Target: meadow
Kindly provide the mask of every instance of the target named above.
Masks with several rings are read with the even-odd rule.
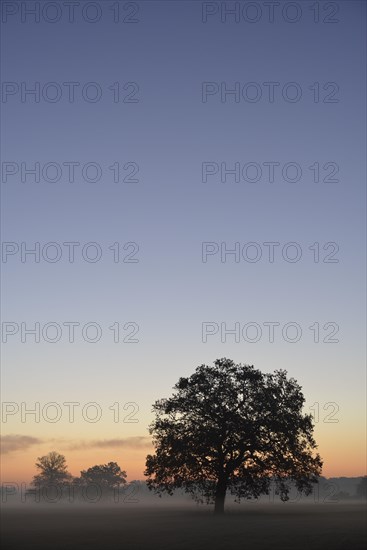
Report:
[[[144,506],[140,504],[95,506],[61,505],[50,506],[32,505],[4,506],[1,513],[3,547],[7,550],[75,550],[82,549],[95,550],[105,548],[109,550],[252,550],[280,549],[285,550],[360,550],[366,548],[366,504],[361,502],[335,503],[266,503],[230,505],[222,517],[213,516],[212,508],[190,504],[181,505],[164,503],[156,506]]]

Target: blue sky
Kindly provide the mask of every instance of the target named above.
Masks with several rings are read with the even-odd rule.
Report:
[[[364,375],[365,177],[365,58],[364,1],[339,1],[338,23],[314,23],[309,1],[298,2],[302,15],[298,23],[289,23],[276,11],[274,24],[266,20],[264,3],[259,23],[220,21],[220,11],[203,23],[201,1],[139,2],[138,23],[111,23],[111,2],[101,2],[102,19],[94,24],[83,21],[78,10],[74,24],[68,23],[64,11],[59,23],[20,21],[20,15],[9,16],[3,27],[2,81],[30,85],[56,82],[63,92],[59,102],[22,100],[20,93],[3,97],[3,162],[28,165],[78,162],[76,180],[70,184],[65,167],[59,182],[33,181],[30,175],[23,184],[18,173],[3,181],[3,242],[58,243],[64,252],[60,262],[22,262],[18,253],[3,263],[3,320],[16,323],[97,322],[103,330],[101,341],[91,345],[78,336],[72,345],[63,337],[59,342],[21,343],[19,332],[3,346],[3,399],[11,401],[136,401],[143,412],[136,433],[145,433],[153,400],[168,394],[180,375],[189,375],[197,365],[225,356],[255,365],[265,372],[284,367],[303,385],[308,402],[340,404],[340,431],[332,432],[336,442],[360,425]],[[267,341],[265,331],[258,343],[221,341],[218,333],[202,343],[202,323],[262,323],[271,321],[281,323],[295,322],[302,327],[302,339],[293,345],[276,336],[274,344]],[[258,163],[264,170],[259,182],[221,182],[217,174],[202,183],[203,162],[235,164]],[[202,242],[225,243],[229,250],[236,243],[258,242],[264,254],[260,262],[221,261],[219,253],[202,263]],[[202,101],[202,82],[225,83],[228,89],[256,82],[263,97],[256,103],[228,96],[221,102],[220,92]],[[278,252],[274,263],[267,262],[263,242],[298,243],[303,255],[299,262],[286,262]],[[139,324],[139,344],[114,344],[109,327],[115,322]],[[328,322],[339,324],[338,344],[315,343],[309,326],[318,321],[321,327]],[[139,183],[113,183],[110,165],[137,163]],[[111,244],[138,243],[137,263],[113,263]],[[337,263],[314,262],[310,246],[317,242],[321,248],[327,243],[338,243]],[[110,86],[119,81],[123,98],[137,86],[122,90],[125,83],[139,84],[136,103],[114,103]],[[319,163],[321,179],[329,172],[322,167],[328,162],[338,166],[337,182],[314,182],[310,166]],[[98,263],[85,262],[79,253],[83,244],[96,241],[103,252]],[[83,181],[80,168],[91,161],[101,167],[103,177],[96,183]],[[281,168],[288,163],[297,163],[303,172],[299,182],[290,183],[281,178]],[[101,100],[95,103],[84,100],[81,91],[87,82],[95,82],[102,91]],[[281,91],[292,81],[303,93],[298,102],[285,101]],[[81,242],[74,264],[67,261],[64,242]],[[274,183],[268,182],[263,162],[279,162]],[[74,103],[69,103],[65,82],[78,82]],[[267,101],[267,82],[276,82],[274,103]],[[320,83],[320,102],[314,102],[315,81]],[[323,101],[335,89],[337,85],[336,102]],[[319,3],[322,16],[330,13]]]

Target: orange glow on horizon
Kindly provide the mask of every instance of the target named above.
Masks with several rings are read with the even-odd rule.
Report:
[[[127,480],[144,479],[145,460],[146,456],[152,449],[108,449],[102,448],[65,451],[55,445],[53,449],[65,455],[69,472],[76,477],[80,475],[80,471],[88,468],[96,464],[106,463],[112,461],[117,462],[121,468],[127,472]],[[323,459],[324,463],[322,475],[326,477],[357,477],[366,475],[366,463],[363,456],[363,442],[350,446],[340,447],[340,443],[335,441],[329,441],[324,445],[320,445],[318,451]],[[8,482],[23,483],[29,484],[36,473],[35,461],[38,457],[48,453],[52,449],[48,447],[10,453],[2,457],[1,468],[2,483]]]

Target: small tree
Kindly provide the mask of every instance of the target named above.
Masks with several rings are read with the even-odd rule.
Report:
[[[72,477],[67,470],[67,468],[65,456],[53,451],[47,454],[47,455],[37,458],[36,467],[40,472],[34,476],[32,484],[36,487],[40,488],[49,487],[61,487],[67,484],[71,481]]]
[[[80,479],[80,485],[97,485],[100,489],[102,493],[109,493],[125,484],[127,475],[125,471],[121,470],[120,466],[115,462],[109,462],[108,464],[96,465],[81,472]]]
[[[304,399],[301,388],[293,378],[288,379],[285,371],[277,371],[273,374],[263,374],[252,366],[237,364],[228,359],[216,360],[213,368],[202,364],[190,378],[180,378],[174,388],[177,392],[169,398],[156,401],[153,407],[156,417],[150,427],[156,454],[147,456],[145,473],[149,488],[160,494],[166,492],[172,495],[175,488],[182,488],[199,501],[215,502],[215,513],[223,513],[226,493],[229,489],[236,499],[258,497],[262,494],[268,494],[271,481],[275,483],[276,490],[282,500],[286,500],[293,481],[299,491],[309,495],[321,472],[322,464],[319,454],[313,455],[316,444],[313,438],[312,415],[302,414]]]

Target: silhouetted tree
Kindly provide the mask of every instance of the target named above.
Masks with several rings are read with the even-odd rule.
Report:
[[[268,494],[271,481],[275,482],[276,491],[282,500],[287,500],[292,480],[300,492],[310,494],[321,472],[322,462],[318,454],[313,454],[316,444],[313,438],[313,427],[312,416],[302,413],[304,399],[301,388],[293,378],[288,379],[286,371],[281,370],[271,374],[263,374],[252,366],[237,364],[228,359],[215,360],[214,367],[201,365],[190,378],[180,378],[174,388],[176,392],[169,398],[156,401],[153,407],[156,416],[150,427],[156,454],[147,456],[145,473],[149,488],[160,494],[166,492],[172,496],[174,489],[182,488],[198,501],[215,502],[215,513],[223,513],[227,488],[236,496],[237,502],[242,498],[257,498],[262,494]]]
[[[115,462],[110,462],[107,464],[97,465],[82,471],[79,480],[81,485],[97,485],[100,489],[102,493],[109,493],[125,484],[127,475],[125,471],[121,470],[120,466]]]
[[[36,467],[40,472],[34,476],[32,484],[37,488],[52,487],[61,487],[67,484],[71,481],[72,477],[67,470],[66,460],[64,456],[54,451],[47,453],[47,455],[37,458]]]

